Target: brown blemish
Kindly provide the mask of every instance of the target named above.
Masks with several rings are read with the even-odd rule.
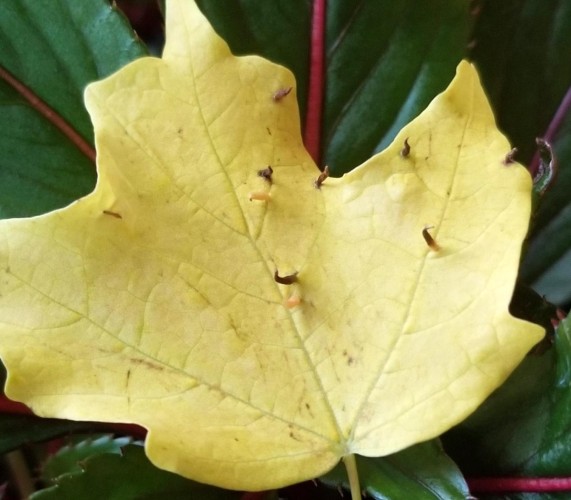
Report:
[[[290,423],[288,426],[289,430],[289,437],[294,440],[299,441],[301,441],[301,439],[295,435],[294,430],[293,432],[293,427]]]
[[[102,213],[106,215],[111,216],[118,219],[122,219],[122,215],[117,212],[112,211],[108,210],[103,210]]]
[[[157,365],[148,361],[139,359],[137,358],[130,358],[130,360],[133,364],[140,365],[141,365],[147,368],[159,371],[164,371],[164,367],[159,365]]]
[[[272,182],[272,178],[273,170],[272,168],[269,164],[266,168],[262,169],[257,172],[258,176],[259,176],[271,183]]]
[[[346,350],[345,349],[342,353],[342,354],[346,359],[348,367],[349,366],[350,366],[354,363],[355,359],[353,356],[349,355],[348,351]]]

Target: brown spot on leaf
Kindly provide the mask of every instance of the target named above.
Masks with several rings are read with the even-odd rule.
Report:
[[[163,366],[144,360],[137,358],[130,358],[131,362],[136,365],[143,366],[150,369],[158,371],[164,371],[165,368]]]
[[[118,219],[122,219],[122,215],[117,212],[116,212],[109,210],[103,210],[102,213],[106,215],[111,216]]]
[[[269,164],[267,167],[258,171],[258,175],[266,180],[271,183],[272,179],[273,170],[271,166]]]

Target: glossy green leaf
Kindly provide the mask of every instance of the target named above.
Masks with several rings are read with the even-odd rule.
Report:
[[[90,144],[93,140],[92,126],[83,103],[83,90],[88,83],[106,76],[125,64],[146,53],[144,46],[140,43],[122,15],[105,0],[39,2],[35,0],[12,0],[0,2],[0,65],[41,99],[56,113],[60,115]],[[0,80],[0,217],[9,217],[35,215],[67,204],[90,191],[95,183],[95,168],[93,162],[83,154],[56,128],[4,80]]]
[[[534,138],[544,134],[551,119],[571,81],[571,65],[564,63],[569,60],[569,48],[571,44],[571,3],[554,0],[484,0],[474,5],[479,14],[474,33],[472,56],[482,76],[482,80],[490,98],[498,120],[498,124],[518,149],[518,161],[528,162],[535,150]]]
[[[551,120],[571,83],[571,65],[567,63],[571,44],[571,3],[552,0],[488,0],[482,2],[478,21],[475,28],[473,57],[481,73],[483,82],[495,109],[499,125],[519,150],[516,158],[520,161],[529,162],[535,150],[535,137],[544,135]],[[560,169],[556,183],[545,196],[534,219],[531,243],[523,265],[521,277],[552,301],[562,304],[571,300],[571,207],[569,194],[571,190],[571,122],[568,117],[553,144]]]
[[[69,474],[58,477],[56,485],[38,492],[31,496],[31,500],[122,500],[141,499],[150,500],[154,499],[185,500],[189,499],[212,500],[230,500],[240,498],[240,494],[200,484],[154,467],[146,457],[142,446],[130,445],[123,448],[122,454],[99,454],[83,461],[83,473]]]
[[[460,471],[454,463],[445,453],[437,440],[433,440],[412,447],[395,454],[381,458],[356,457],[362,489],[372,498],[382,500],[399,500],[405,497],[417,500],[464,500],[469,494],[468,488]],[[340,464],[320,479],[323,483],[336,487],[341,485],[348,489],[347,478],[344,466]]]

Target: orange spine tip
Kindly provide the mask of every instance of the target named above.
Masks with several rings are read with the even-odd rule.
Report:
[[[259,201],[266,201],[266,202],[270,200],[270,194],[267,192],[252,192],[250,193],[249,194],[249,200],[252,201],[254,200]]]
[[[285,307],[289,309],[293,309],[301,304],[301,299],[300,297],[296,295],[291,295],[285,302]]]

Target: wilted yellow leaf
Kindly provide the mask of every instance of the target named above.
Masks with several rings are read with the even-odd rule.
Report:
[[[452,85],[383,152],[341,179],[326,179],[319,190],[314,185],[318,171],[301,143],[295,92],[275,101],[274,93],[296,85],[289,71],[256,57],[234,58],[191,1],[171,0],[167,8],[167,44],[162,59],[144,57],[86,90],[86,101],[96,129],[99,179],[95,192],[68,207],[37,218],[1,222],[0,353],[9,371],[7,393],[44,416],[135,423],[148,427],[147,453],[157,465],[204,482],[237,489],[265,489],[321,475],[346,454],[385,455],[440,434],[470,413],[501,383],[543,333],[540,327],[512,318],[507,311],[530,214],[530,175],[520,166],[501,163],[510,146],[498,131],[473,67],[463,62]],[[270,180],[257,173],[269,165],[273,170]],[[411,151],[400,154],[407,137]]]

